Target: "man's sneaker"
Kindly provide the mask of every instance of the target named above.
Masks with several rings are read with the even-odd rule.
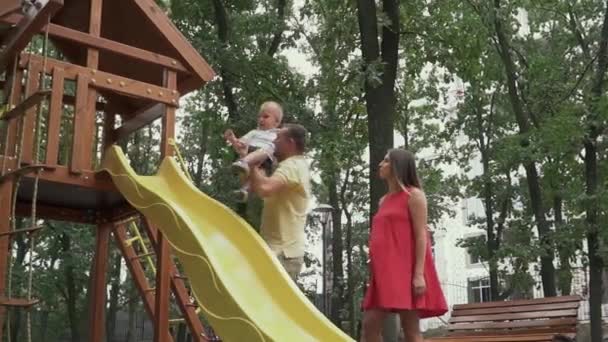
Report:
[[[242,203],[244,203],[248,201],[248,191],[241,189],[233,191],[233,196],[237,202]]]

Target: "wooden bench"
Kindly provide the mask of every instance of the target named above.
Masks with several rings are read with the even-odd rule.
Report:
[[[455,305],[448,323],[448,335],[444,337],[435,337],[424,341],[451,342],[519,342],[523,341],[532,342],[549,342],[554,341],[554,336],[561,335],[572,338],[576,336],[578,309],[582,298],[578,296],[561,296],[528,300],[521,300]]]

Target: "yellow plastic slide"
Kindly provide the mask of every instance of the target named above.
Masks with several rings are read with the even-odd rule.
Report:
[[[261,238],[246,222],[228,208],[200,191],[189,182],[173,158],[165,158],[155,176],[139,176],[132,170],[120,147],[114,146],[107,150],[102,169],[108,172],[118,188],[132,206],[136,208],[159,227],[167,238],[191,283],[194,294],[204,313],[219,336],[225,341],[247,342],[264,341],[269,342],[324,341],[331,342],[353,340],[336,327],[315,308],[292,281]]]

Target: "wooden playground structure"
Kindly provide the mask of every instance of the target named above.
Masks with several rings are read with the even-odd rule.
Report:
[[[3,99],[0,115],[0,339],[2,338],[7,309],[29,310],[41,300],[31,297],[31,279],[27,298],[13,298],[6,288],[12,238],[17,234],[30,234],[41,228],[35,224],[38,219],[51,219],[96,225],[96,244],[90,284],[89,341],[102,341],[105,330],[104,314],[106,306],[106,274],[111,235],[122,253],[154,327],[154,341],[172,341],[170,331],[169,302],[173,297],[195,341],[214,340],[208,337],[187,289],[187,282],[171,259],[168,243],[159,231],[128,204],[117,190],[107,174],[95,172],[105,149],[158,119],[162,121],[161,156],[173,156],[175,116],[180,97],[202,86],[214,77],[213,70],[152,0],[2,0],[0,4],[0,70]],[[32,217],[33,227],[15,230],[16,216]],[[145,269],[156,269],[156,279],[146,279]],[[28,48],[37,37],[43,48]],[[49,57],[49,43],[60,53]],[[140,221],[141,234],[135,221]]]

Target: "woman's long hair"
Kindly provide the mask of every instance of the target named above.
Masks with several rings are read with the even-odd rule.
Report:
[[[403,186],[407,188],[414,187],[421,189],[421,183],[417,175],[415,157],[413,153],[407,150],[397,148],[388,150],[388,155],[390,163],[391,163],[392,171],[398,182]]]

